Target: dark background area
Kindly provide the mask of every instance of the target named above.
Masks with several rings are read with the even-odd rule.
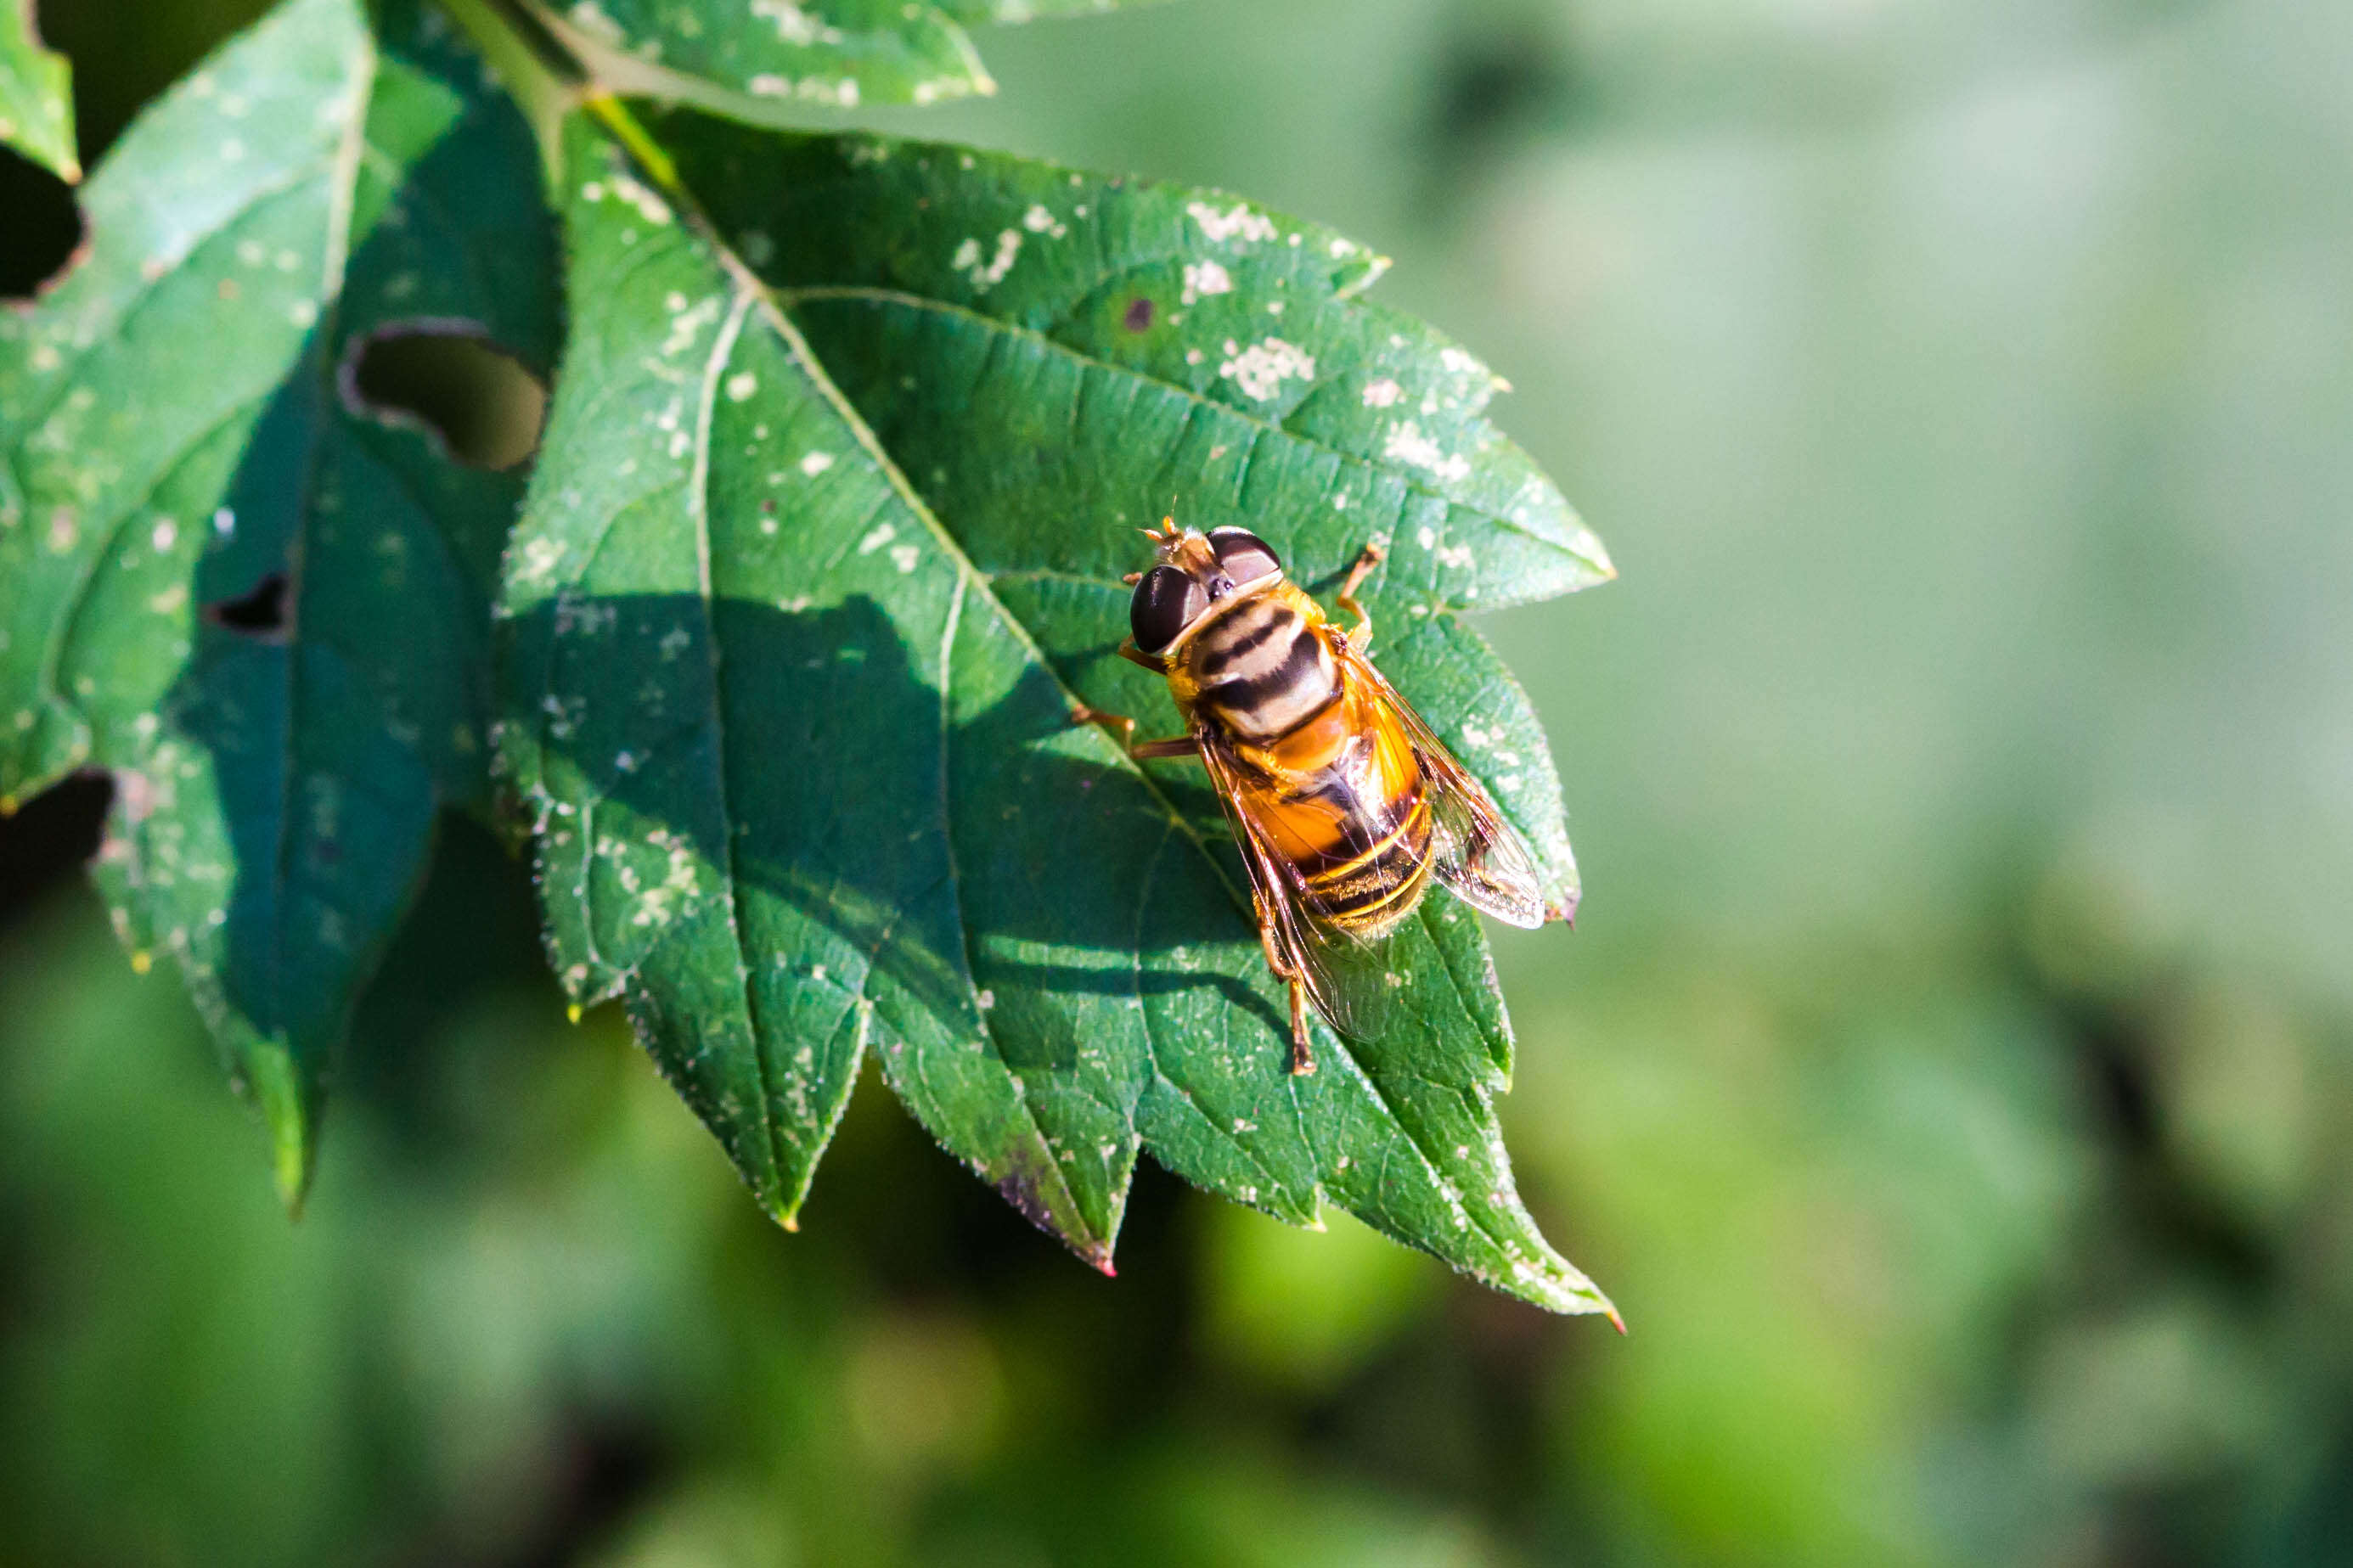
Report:
[[[2353,647],[2346,605],[2353,573],[2353,11],[2314,3],[2087,0],[1194,0],[982,35],[998,100],[849,119],[1235,189],[1337,225],[1398,258],[1379,293],[1480,349],[1518,388],[1497,410],[1609,542],[1621,582],[1488,622],[1551,724],[1588,890],[1576,933],[1497,934],[1523,1058],[1504,1117],[1538,1216],[1626,1310],[1629,1337],[1495,1299],[1344,1219],[1299,1234],[1144,1173],[1109,1282],[1032,1231],[866,1083],[794,1237],[768,1225],[607,1009],[571,1027],[541,962],[527,878],[480,826],[449,822],[426,896],[358,1016],[308,1214],[290,1225],[271,1194],[262,1140],[168,973],[134,978],[75,865],[93,844],[104,785],[76,782],[0,824],[0,1561],[33,1563],[2017,1563],[2089,1568],[2353,1561]],[[45,33],[75,58],[85,161],[254,4],[43,0]],[[72,247],[70,196],[0,153],[0,292],[23,293]]]

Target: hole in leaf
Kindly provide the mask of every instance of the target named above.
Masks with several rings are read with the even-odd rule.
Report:
[[[537,446],[548,402],[545,384],[512,356],[494,345],[477,323],[459,321],[419,320],[388,325],[356,340],[344,360],[340,380],[343,398],[353,412],[389,425],[426,431],[455,461],[491,470],[511,468],[529,459]]]
[[[81,772],[40,795],[0,811],[0,930],[5,930],[15,919],[40,906],[52,889],[79,872],[82,865],[99,851],[113,786],[109,774]]]
[[[250,592],[237,598],[217,602],[204,607],[203,616],[209,624],[269,641],[283,637],[286,628],[288,578],[283,571],[268,574]]]
[[[1124,323],[1129,331],[1141,332],[1149,329],[1154,320],[1155,309],[1153,301],[1149,298],[1138,297],[1130,303],[1124,316]]]
[[[5,148],[0,148],[0,299],[29,299],[60,278],[76,258],[83,239],[84,225],[70,185],[50,172]]]

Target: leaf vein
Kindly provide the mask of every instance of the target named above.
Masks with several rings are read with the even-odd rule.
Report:
[[[723,729],[726,714],[724,657],[718,630],[710,528],[710,455],[718,386],[754,300],[741,291],[716,337],[700,385],[693,458],[686,501],[694,524],[699,593],[704,612],[712,720],[714,729]],[[723,746],[713,747],[714,793],[720,812],[718,852],[728,923],[735,952],[737,981],[759,1094],[758,1114],[774,1176],[781,1184],[790,1167],[776,1108],[776,1090],[768,1059],[749,943],[744,923],[735,848],[734,814]]]
[[[1084,353],[1039,331],[1004,321],[970,308],[895,289],[860,285],[817,285],[774,291],[777,300],[787,307],[812,300],[861,300],[965,319],[1003,337],[1030,340],[1088,366],[1124,379],[1157,386],[1187,400],[1192,406],[1211,408],[1253,426],[1259,434],[1272,433],[1338,459],[1394,479],[1409,492],[1419,492],[1449,506],[1477,513],[1497,527],[1518,534],[1597,570],[1598,565],[1568,544],[1535,531],[1509,514],[1454,497],[1399,469],[1290,429],[1280,422],[1208,396],[1180,384],[1156,377]]]

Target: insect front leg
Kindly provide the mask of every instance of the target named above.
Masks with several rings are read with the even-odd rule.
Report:
[[[1350,643],[1360,654],[1368,650],[1372,634],[1372,625],[1369,616],[1355,596],[1357,588],[1386,557],[1386,548],[1378,541],[1368,541],[1354,562],[1335,597],[1337,605],[1355,617],[1358,624],[1346,634]]]
[[[1113,714],[1079,703],[1071,710],[1071,722],[1074,725],[1095,723],[1113,731],[1120,745],[1129,757],[1139,760],[1189,757],[1199,759],[1198,741],[1189,736],[1137,742],[1133,738],[1137,722],[1132,716]]]
[[[1123,640],[1117,651],[1121,657],[1157,674],[1166,675],[1169,661],[1159,657],[1145,653],[1138,648],[1132,637]]]
[[[1267,918],[1264,901],[1253,894],[1253,902],[1258,913],[1262,949],[1270,971],[1288,986],[1293,1040],[1292,1072],[1295,1076],[1311,1076],[1317,1070],[1313,1058],[1303,980],[1296,966],[1287,963],[1279,955],[1273,926]]]

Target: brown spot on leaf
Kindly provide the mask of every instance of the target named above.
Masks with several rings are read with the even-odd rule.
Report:
[[[1138,297],[1132,300],[1124,316],[1124,324],[1131,331],[1141,332],[1149,329],[1155,318],[1155,305],[1149,298]]]
[[[1035,1226],[1052,1234],[1055,1230],[1050,1211],[1039,1193],[1035,1180],[1027,1172],[1016,1170],[995,1183],[999,1194]]]

